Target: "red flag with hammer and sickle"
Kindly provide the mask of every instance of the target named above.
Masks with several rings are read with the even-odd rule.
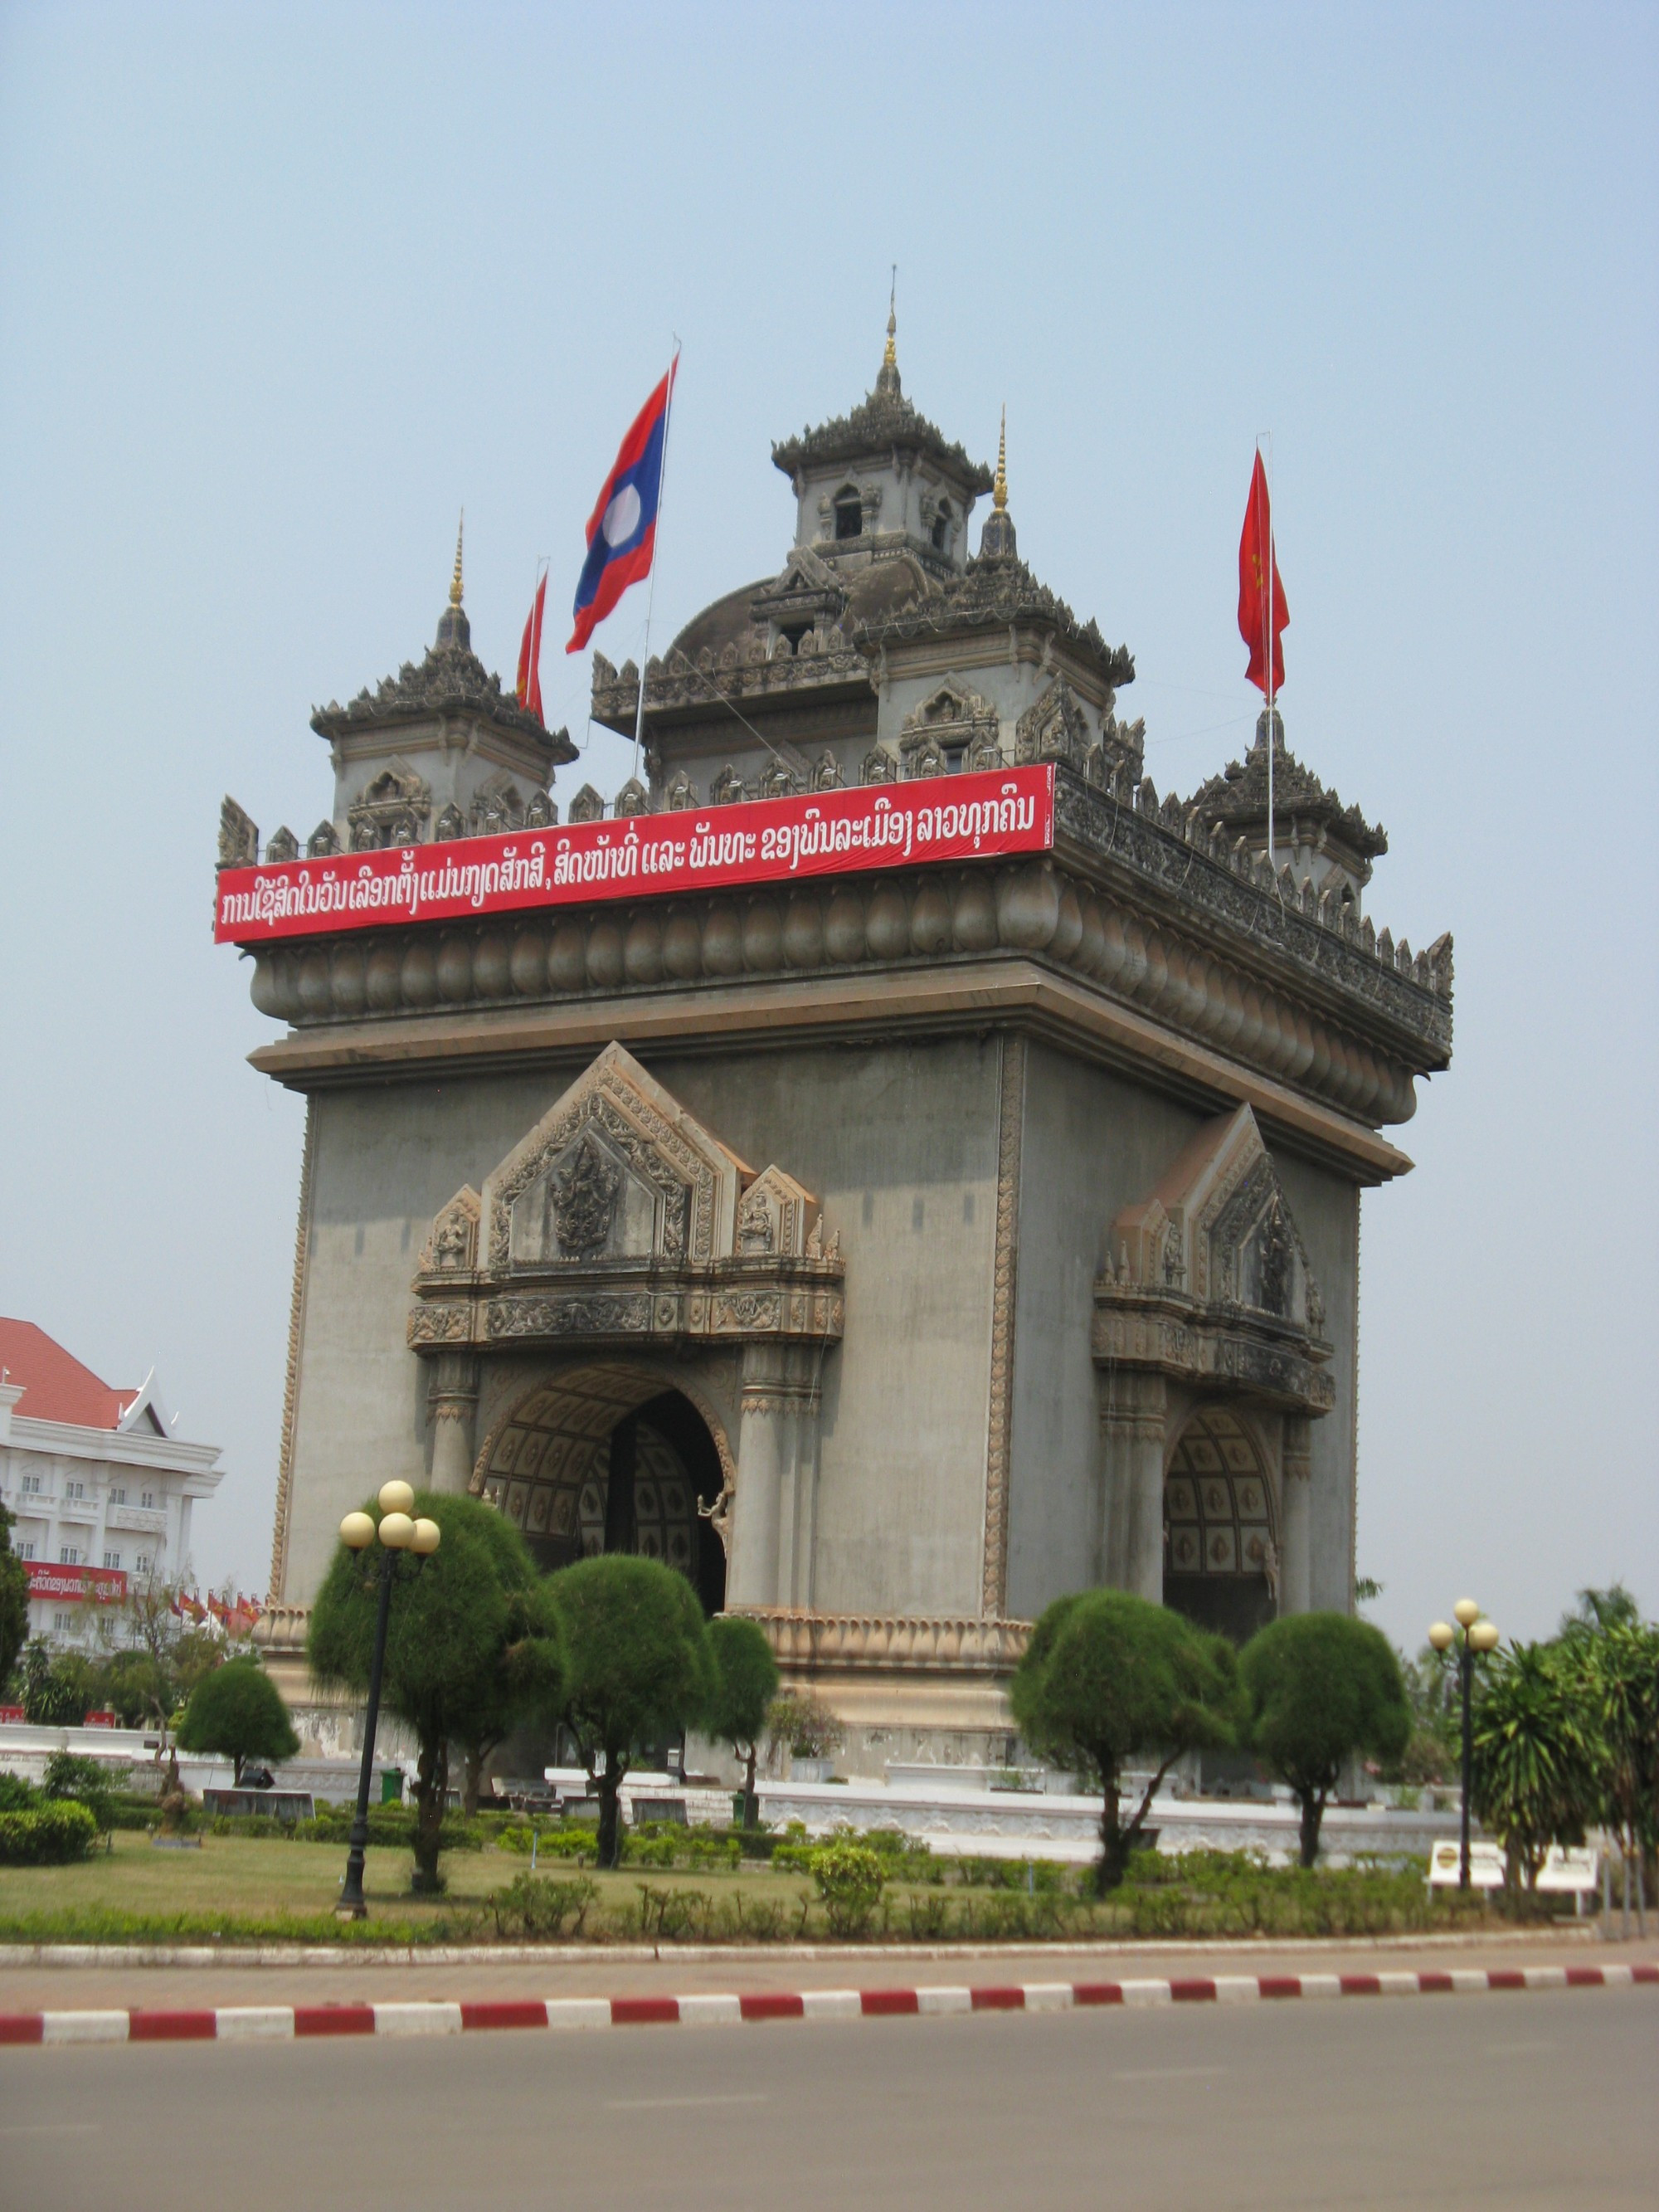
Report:
[[[1268,689],[1268,640],[1271,635],[1272,689],[1275,693],[1284,684],[1282,634],[1288,623],[1288,611],[1274,555],[1268,486],[1259,448],[1255,458],[1245,520],[1240,544],[1238,622],[1241,635],[1250,653],[1247,678],[1267,695]]]

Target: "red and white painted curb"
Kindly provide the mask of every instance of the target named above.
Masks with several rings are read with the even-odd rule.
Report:
[[[443,2036],[476,2030],[571,2028],[950,2015],[992,2011],[1052,2012],[1075,2008],[1387,1996],[1419,1996],[1659,1985],[1659,1963],[1622,1965],[1063,1982],[536,2000],[434,2001],[180,2009],[150,2008],[0,2014],[0,2045],[209,2040],[284,2040],[321,2036]]]

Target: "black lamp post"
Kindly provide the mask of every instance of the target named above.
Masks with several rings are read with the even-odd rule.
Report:
[[[346,1515],[340,1526],[341,1541],[357,1553],[378,1540],[381,1548],[379,1564],[377,1613],[356,1815],[350,1832],[347,1872],[335,1914],[341,1919],[362,1919],[367,1913],[363,1887],[368,1805],[392,1584],[398,1553],[408,1552],[416,1556],[417,1569],[439,1547],[441,1533],[435,1520],[410,1517],[415,1494],[408,1483],[392,1480],[377,1493],[381,1514],[378,1525],[371,1514],[360,1510]]]
[[[1431,1648],[1443,1654],[1457,1644],[1462,1706],[1462,1786],[1460,1890],[1466,1893],[1471,1888],[1472,1683],[1475,1657],[1488,1655],[1499,1643],[1499,1632],[1495,1624],[1481,1618],[1481,1609],[1475,1601],[1464,1597],[1453,1608],[1456,1626],[1443,1621],[1435,1622],[1427,1632]]]

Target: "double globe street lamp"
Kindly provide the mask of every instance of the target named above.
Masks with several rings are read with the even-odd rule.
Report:
[[[415,1493],[408,1483],[393,1480],[379,1490],[380,1522],[364,1510],[349,1513],[340,1523],[340,1540],[351,1552],[361,1553],[378,1540],[380,1546],[378,1606],[356,1814],[350,1833],[347,1870],[336,1914],[343,1920],[366,1917],[363,1881],[369,1798],[392,1590],[398,1553],[408,1553],[415,1558],[417,1571],[440,1547],[441,1529],[434,1519],[412,1517]]]
[[[1428,1629],[1430,1646],[1443,1655],[1457,1645],[1462,1698],[1462,1787],[1460,1890],[1468,1893],[1471,1885],[1472,1684],[1475,1658],[1488,1656],[1499,1644],[1500,1633],[1495,1623],[1482,1618],[1480,1606],[1473,1599],[1462,1598],[1453,1609],[1455,1625],[1438,1620]]]

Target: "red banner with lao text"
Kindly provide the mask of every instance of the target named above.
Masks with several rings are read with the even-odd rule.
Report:
[[[78,1601],[119,1602],[127,1595],[127,1575],[122,1571],[82,1565],[27,1561],[24,1563],[30,1598]]]
[[[667,896],[824,875],[948,865],[1051,849],[1054,834],[1054,769],[1038,765],[569,825],[221,871],[217,880],[215,939],[246,945],[300,936],[643,896]]]

